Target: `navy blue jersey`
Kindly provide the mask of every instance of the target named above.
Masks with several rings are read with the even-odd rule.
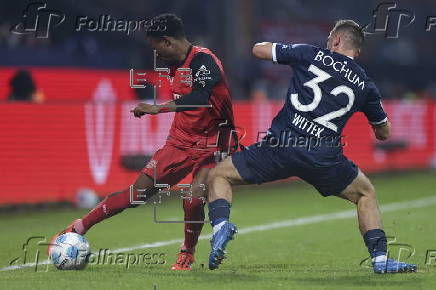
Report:
[[[360,111],[365,114],[370,123],[375,125],[387,122],[387,116],[382,107],[380,94],[373,81],[367,76],[365,72],[352,58],[317,47],[303,44],[290,45],[280,44],[272,44],[272,58],[275,63],[292,66],[294,74],[290,82],[285,104],[273,121],[269,133],[259,142],[251,145],[247,149],[235,153],[231,156],[233,164],[244,181],[249,184],[267,182],[297,176],[311,184],[324,196],[340,194],[358,176],[359,168],[343,154],[341,137],[343,128],[350,117],[356,112]]]
[[[371,124],[381,124],[387,121],[387,116],[382,106],[380,94],[374,82],[367,76],[365,72],[352,58],[321,48],[304,44],[284,44],[274,43],[272,49],[273,61],[279,64],[290,65],[293,69],[294,74],[290,82],[284,107],[273,120],[270,131],[276,136],[284,131],[292,131],[298,135],[318,138],[327,137],[340,137],[344,126],[350,117],[356,112],[360,111],[364,113]]]

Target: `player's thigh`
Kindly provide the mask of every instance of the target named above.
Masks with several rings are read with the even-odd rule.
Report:
[[[209,166],[207,167],[202,167],[197,170],[196,169],[193,173],[192,190],[192,194],[194,197],[203,198],[207,198],[208,193],[207,186],[207,179],[210,171],[213,167],[214,166]]]
[[[165,184],[171,186],[173,186],[177,184],[191,172],[193,167],[193,163],[188,151],[182,148],[181,148],[166,144],[154,154],[142,171],[142,172],[153,180],[153,184]]]
[[[209,174],[208,175],[208,183],[212,182],[216,178],[223,178],[227,180],[231,185],[238,185],[247,184],[241,176],[238,171],[234,165],[232,160],[232,156],[229,156],[222,161],[217,164],[217,166],[210,170]]]
[[[214,151],[200,151],[195,149],[190,152],[195,160],[192,172],[193,179],[192,184],[192,195],[199,198],[207,198],[208,195],[207,180],[210,170],[218,164],[215,160],[215,156]]]
[[[350,184],[340,193],[337,196],[350,201],[357,204],[361,197],[365,196],[367,197],[371,197],[375,198],[375,192],[374,188],[372,184],[366,175],[360,170],[359,170],[358,174],[351,184]]]

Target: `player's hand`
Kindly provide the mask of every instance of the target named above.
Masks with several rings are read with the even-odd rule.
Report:
[[[150,114],[153,115],[158,113],[159,112],[159,108],[156,106],[149,104],[143,103],[139,103],[135,108],[130,111],[131,112],[133,113],[135,117],[139,118],[146,114]]]

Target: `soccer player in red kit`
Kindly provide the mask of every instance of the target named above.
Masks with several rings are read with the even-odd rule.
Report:
[[[207,196],[206,181],[209,170],[216,165],[216,157],[230,153],[236,144],[233,140],[234,123],[231,99],[221,62],[211,51],[206,48],[194,46],[186,39],[181,19],[172,14],[163,14],[154,18],[152,22],[166,29],[150,29],[147,33],[147,39],[152,48],[156,50],[159,59],[166,63],[170,68],[171,89],[174,96],[174,100],[158,106],[149,104],[141,103],[131,111],[138,118],[147,114],[156,114],[176,111],[166,144],[155,153],[133,185],[133,196],[135,200],[145,200],[159,191],[154,186],[154,177],[156,173],[156,183],[174,186],[191,172],[193,176],[192,189],[192,199],[183,199],[184,221],[197,221],[196,223],[184,223],[185,238],[176,262],[172,266],[172,270],[190,270],[193,262],[195,249],[203,224],[197,222],[204,221],[204,200],[200,197]],[[117,214],[128,208],[135,207],[139,204],[131,204],[130,191],[127,187],[123,191],[110,194],[84,217],[76,220],[58,235],[72,231],[82,235],[86,233],[93,225]],[[191,68],[191,78],[186,78],[186,72]]]

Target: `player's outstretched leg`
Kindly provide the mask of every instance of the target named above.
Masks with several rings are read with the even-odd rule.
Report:
[[[378,205],[374,188],[368,178],[360,171],[359,171],[358,175],[350,185],[341,193],[338,196],[350,201],[357,205],[359,228],[372,259],[373,269],[375,273],[389,273],[416,272],[417,268],[415,264],[410,264],[389,259],[387,253],[387,242],[385,234],[382,228],[381,214]]]
[[[184,219],[185,223],[184,226],[184,233],[185,237],[176,261],[171,268],[173,270],[191,270],[195,260],[194,256],[195,252],[195,248],[198,242],[199,237],[204,224],[205,215],[204,210],[204,206],[207,195],[207,178],[210,168],[202,168],[195,172],[194,173],[194,178],[192,184],[192,197],[188,199],[183,199]]]
[[[66,228],[54,236],[51,240],[52,241],[59,235],[69,232],[74,232],[83,235],[94,225],[123,211],[124,209],[129,208],[137,207],[139,204],[131,204],[130,187],[122,191],[110,194],[93,209],[81,219],[77,219]],[[152,179],[142,172],[133,185],[134,193],[133,198],[137,201],[145,198],[134,198],[138,195],[147,195],[147,199],[157,192]],[[139,189],[146,189],[146,191],[136,191]]]
[[[230,206],[232,199],[232,185],[245,184],[232,162],[232,158],[228,157],[216,167],[210,171],[208,178],[209,200],[209,216],[213,229],[213,233],[211,241],[211,250],[209,258],[209,269],[213,270],[218,268],[225,256],[225,249],[229,241],[232,240],[237,230],[236,226],[229,222],[230,210]]]

